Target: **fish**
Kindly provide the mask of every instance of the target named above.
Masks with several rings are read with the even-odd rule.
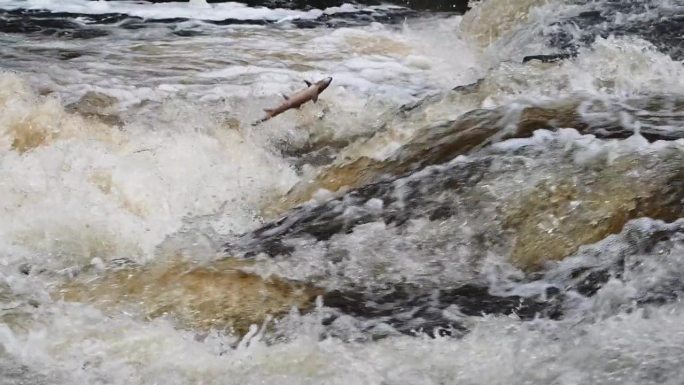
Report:
[[[331,76],[314,83],[308,81],[304,81],[307,86],[307,88],[289,96],[283,94],[284,101],[276,107],[263,110],[267,115],[263,118],[251,124],[255,126],[276,116],[292,108],[298,108],[309,101],[313,101],[315,104],[318,99],[318,96],[329,86],[333,79]]]

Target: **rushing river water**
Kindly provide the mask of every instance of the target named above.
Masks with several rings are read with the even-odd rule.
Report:
[[[234,3],[55,0],[0,0],[0,384],[681,384],[684,374],[684,175],[684,7],[680,0],[482,0],[463,15],[415,11],[394,5],[343,5],[325,8],[271,8]],[[253,127],[252,123],[287,95],[329,75],[334,81],[318,100]]]

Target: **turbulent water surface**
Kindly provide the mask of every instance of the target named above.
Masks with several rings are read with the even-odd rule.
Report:
[[[464,14],[417,11],[391,4],[333,4],[321,9],[300,2],[236,3],[58,0],[0,0],[0,384],[680,384],[684,375],[684,283],[684,5],[678,0],[482,0]],[[335,80],[319,99],[254,127],[252,123],[305,82],[329,76]]]

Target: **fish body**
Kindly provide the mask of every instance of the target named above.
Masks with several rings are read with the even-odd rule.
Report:
[[[318,100],[318,96],[329,86],[332,81],[332,77],[328,77],[315,83],[305,81],[307,88],[289,96],[283,95],[285,100],[279,106],[269,109],[264,109],[266,116],[253,124],[255,126],[276,116],[292,108],[298,108],[309,101],[313,101],[314,103]]]

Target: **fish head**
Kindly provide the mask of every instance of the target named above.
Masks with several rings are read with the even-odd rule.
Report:
[[[320,94],[323,91],[329,86],[333,79],[332,77],[328,77],[324,79],[317,82],[316,84],[318,93]]]

